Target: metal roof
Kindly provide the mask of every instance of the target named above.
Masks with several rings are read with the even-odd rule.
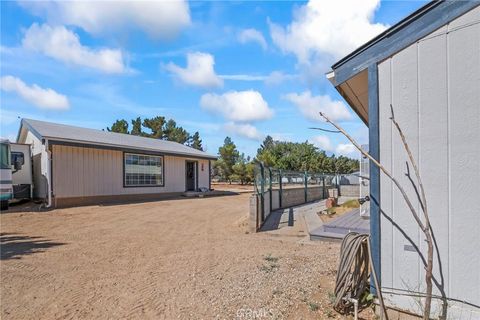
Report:
[[[19,133],[19,137],[23,127],[30,131],[40,139],[47,139],[51,141],[57,141],[61,143],[67,143],[81,145],[88,145],[99,146],[107,148],[126,149],[148,152],[152,152],[189,157],[198,158],[214,159],[218,158],[205,152],[184,145],[180,143],[151,138],[111,132],[100,130],[67,125],[36,120],[30,119],[22,119]]]

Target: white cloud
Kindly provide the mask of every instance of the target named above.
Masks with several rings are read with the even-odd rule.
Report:
[[[243,122],[263,120],[270,119],[273,115],[273,110],[268,105],[259,92],[252,90],[246,91],[231,91],[221,95],[209,93],[202,95],[200,102],[202,108],[213,113],[220,114],[225,118],[232,121]]]
[[[264,135],[257,130],[257,128],[252,125],[248,124],[237,124],[233,122],[230,122],[224,125],[225,132],[226,131],[232,134],[235,134],[242,137],[257,141],[261,141],[264,137]]]
[[[267,48],[267,43],[262,33],[255,29],[251,28],[249,29],[245,29],[238,33],[238,41],[243,44],[250,42],[254,42],[258,43],[265,51]]]
[[[26,32],[22,41],[23,48],[40,52],[48,56],[64,62],[84,66],[102,71],[108,73],[121,73],[126,71],[123,54],[120,50],[112,49],[102,49],[94,50],[81,44],[78,35],[67,29],[63,26],[57,26],[53,27],[44,24],[40,26],[34,23]]]
[[[172,73],[185,84],[207,88],[212,87],[223,87],[223,80],[214,72],[214,57],[210,54],[199,52],[187,54],[187,65],[185,69],[172,63],[167,64],[165,67],[166,70]]]
[[[293,53],[301,64],[308,64],[320,56],[326,57],[330,59],[338,59],[349,53],[387,28],[387,26],[373,21],[374,14],[380,4],[380,0],[367,0],[363,1],[353,0],[341,0],[337,1],[321,0],[311,0],[307,4],[296,9],[292,23],[285,27],[269,22],[271,36],[274,43],[285,53]]]
[[[21,5],[33,13],[46,18],[50,23],[55,24],[75,25],[80,27],[89,33],[97,35],[102,34],[108,34],[112,32],[123,32],[129,29],[134,29],[141,30],[156,38],[172,38],[183,28],[191,24],[188,2],[184,1],[90,1],[72,0],[70,1],[29,1],[21,2]]]
[[[257,75],[239,74],[234,74],[230,75],[220,75],[219,77],[225,80],[245,81],[263,81],[268,77],[261,75]]]
[[[289,80],[294,79],[298,77],[297,75],[289,74],[284,74],[283,72],[279,71],[272,71],[265,79],[265,84],[273,86],[278,85],[287,80]]]
[[[59,110],[67,110],[69,107],[69,102],[66,96],[58,93],[50,88],[42,88],[35,84],[29,86],[20,79],[12,76],[2,76],[0,86],[3,91],[14,92],[27,101],[42,109]]]
[[[331,141],[328,136],[323,135],[319,135],[312,138],[313,144],[322,150],[327,151],[332,151],[333,149]]]
[[[267,75],[259,75],[239,74],[223,75],[219,75],[219,77],[225,80],[244,81],[264,81],[268,85],[278,85],[285,81],[294,79],[299,77],[298,75],[292,74],[286,74],[280,71],[274,71]]]
[[[337,156],[340,155],[351,157],[355,157],[358,158],[360,153],[359,152],[354,145],[350,143],[345,143],[347,144],[338,144],[338,145],[335,150]]]
[[[324,95],[312,96],[311,92],[307,90],[301,94],[291,93],[284,96],[284,98],[297,106],[305,117],[314,120],[322,120],[319,114],[319,112],[325,113],[331,120],[336,121],[348,120],[352,118],[351,114],[348,110],[345,104],[341,101],[332,100],[330,96]]]

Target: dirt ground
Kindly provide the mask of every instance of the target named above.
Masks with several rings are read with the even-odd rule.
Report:
[[[212,183],[211,187],[216,190],[224,190],[236,192],[244,192],[249,191],[253,192],[254,190],[254,185],[252,184],[246,184],[242,185],[238,183],[231,183],[233,184],[225,183]]]
[[[9,213],[1,215],[1,319],[141,319],[343,319],[330,308],[339,248],[339,243],[306,241],[304,221],[296,221],[291,232],[248,234],[246,226],[246,215],[248,208],[248,194],[224,197],[185,199],[111,206],[94,206],[55,210],[47,212]],[[363,318],[371,319],[372,313],[368,311],[363,313]]]

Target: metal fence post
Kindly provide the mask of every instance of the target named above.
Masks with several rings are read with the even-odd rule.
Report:
[[[279,170],[279,207],[282,208],[282,200],[283,194],[282,179],[283,181],[282,176],[282,172],[283,171]]]
[[[268,168],[269,172],[269,203],[270,207],[269,208],[269,212],[272,212],[272,193],[273,195],[272,188],[272,172],[271,168]]]
[[[304,188],[305,198],[305,202],[309,201],[308,200],[308,192],[307,188],[308,190],[307,176],[308,174],[306,170],[304,173]]]
[[[326,192],[325,177],[323,174],[322,178],[323,192],[323,199],[324,199],[327,197],[325,196]]]
[[[261,223],[263,223],[265,218],[264,196],[265,186],[264,187],[265,182],[265,179],[264,164],[262,163],[260,163],[261,183],[261,193],[260,197],[261,209]]]

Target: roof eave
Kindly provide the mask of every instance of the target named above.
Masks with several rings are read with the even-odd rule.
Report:
[[[49,145],[67,145],[89,147],[98,147],[106,149],[123,150],[134,150],[138,152],[146,152],[183,157],[197,158],[202,159],[217,160],[217,157],[212,155],[206,154],[202,155],[190,153],[174,152],[167,151],[158,149],[146,148],[137,148],[139,147],[111,144],[101,143],[89,141],[75,140],[61,138],[49,136],[43,136],[44,139],[49,141]]]
[[[443,0],[430,2],[371,40],[337,62],[331,67],[335,74],[335,86],[339,85],[370,66],[379,62],[400,51],[444,25],[474,8],[480,5],[480,1],[447,1]]]

